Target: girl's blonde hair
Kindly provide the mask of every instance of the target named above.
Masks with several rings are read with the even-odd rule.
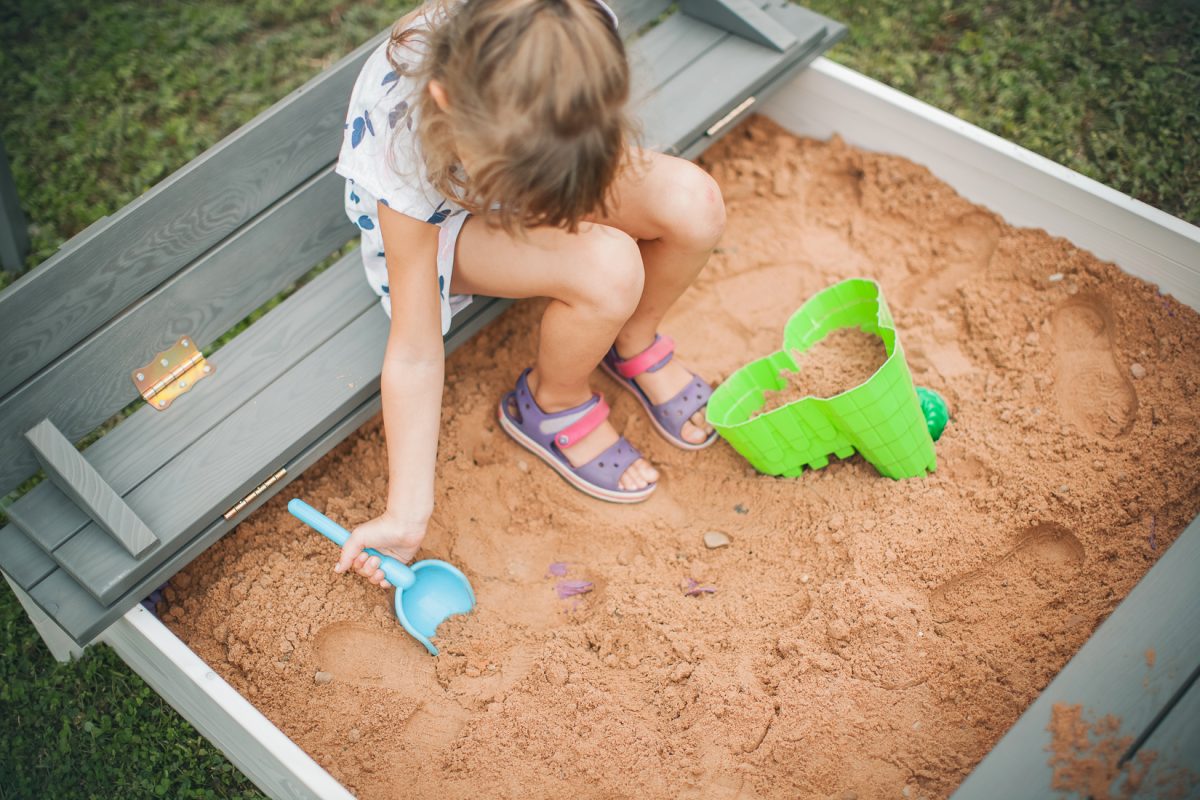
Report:
[[[423,24],[393,28],[388,55],[394,69],[404,71],[395,54],[398,49],[420,39],[425,54],[419,67],[409,70],[416,78],[416,137],[430,184],[445,196],[510,232],[526,227],[553,226],[575,231],[585,214],[609,212],[614,178],[625,162],[633,136],[633,124],[625,110],[630,90],[629,68],[622,40],[605,10],[592,0],[440,0],[425,7]],[[448,107],[441,109],[427,88],[435,80],[445,91]],[[462,167],[469,160],[470,175]]]

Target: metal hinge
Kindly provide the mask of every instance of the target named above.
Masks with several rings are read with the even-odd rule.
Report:
[[[745,100],[716,122],[705,131],[705,135],[710,137],[714,136],[721,130],[754,104],[756,100],[756,96],[751,96]]]
[[[196,382],[212,374],[214,370],[189,336],[184,336],[172,347],[157,354],[151,362],[132,371],[131,376],[143,398],[155,409],[164,410],[179,396],[189,391]]]
[[[279,480],[287,474],[286,468],[281,468],[268,478],[245,497],[223,514],[224,519],[228,521],[238,514],[247,506]]]

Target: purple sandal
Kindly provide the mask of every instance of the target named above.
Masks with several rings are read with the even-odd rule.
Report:
[[[559,412],[546,413],[536,404],[526,380],[531,369],[526,369],[517,380],[515,389],[502,397],[498,410],[499,422],[506,433],[546,463],[575,488],[595,498],[618,503],[631,503],[643,501],[656,489],[657,483],[652,483],[640,490],[627,490],[619,488],[619,480],[629,466],[641,458],[641,454],[623,437],[589,462],[577,467],[570,463],[560,448],[568,447],[588,435],[609,416],[609,406],[598,393],[579,406]]]
[[[693,380],[668,401],[654,405],[634,380],[638,375],[659,370],[670,361],[674,354],[674,341],[668,336],[656,335],[654,343],[644,351],[628,359],[621,359],[613,346],[600,364],[610,376],[634,395],[644,408],[650,420],[660,435],[679,448],[687,450],[699,450],[712,445],[718,436],[715,431],[702,443],[689,442],[681,436],[682,426],[698,411],[706,406],[712,393],[712,387],[701,378],[693,373]]]

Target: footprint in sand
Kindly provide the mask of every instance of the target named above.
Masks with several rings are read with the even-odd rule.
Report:
[[[999,559],[981,568],[953,578],[933,591],[931,605],[935,620],[941,623],[960,621],[974,624],[987,620],[1001,622],[1005,619],[1015,620],[1026,618],[1060,595],[1063,583],[1083,562],[1086,553],[1082,544],[1070,531],[1056,523],[1049,522],[1036,525],[1026,530],[1017,545]]]
[[[1058,403],[1065,418],[1085,432],[1113,439],[1128,433],[1134,422],[1138,401],[1133,385],[1117,364],[1112,338],[1113,328],[1111,315],[1103,302],[1093,298],[1081,298],[1063,305],[1052,316],[1053,339],[1056,352],[1055,380]]]
[[[922,274],[909,277],[898,287],[897,298],[905,308],[934,308],[939,300],[949,298],[963,282],[986,271],[993,259],[1000,239],[1000,226],[992,215],[977,211],[966,214],[936,234],[940,244],[944,243],[948,250],[939,258],[947,265],[934,275]]]
[[[358,623],[342,622],[323,627],[317,634],[315,646],[318,669],[333,674],[336,680],[360,686],[398,692],[422,705],[405,722],[405,731],[412,740],[412,746],[430,753],[443,750],[457,738],[471,714],[448,697],[437,681],[435,660],[420,646],[401,634],[389,634]]]

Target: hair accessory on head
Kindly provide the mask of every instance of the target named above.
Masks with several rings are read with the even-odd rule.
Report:
[[[609,5],[603,0],[594,0],[594,1],[608,17],[614,30],[618,29],[619,25],[617,15]]]

